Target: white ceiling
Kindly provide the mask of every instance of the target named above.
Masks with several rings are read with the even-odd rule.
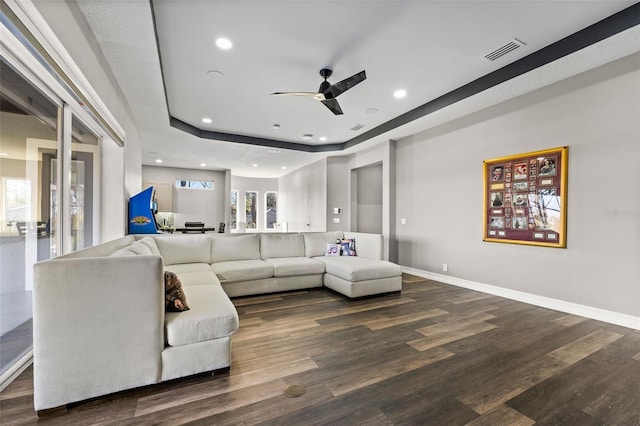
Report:
[[[78,0],[79,4],[129,103],[143,143],[143,164],[156,165],[156,159],[163,159],[162,166],[192,168],[227,169],[240,176],[276,177],[326,156],[348,154],[384,140],[397,139],[443,123],[640,50],[638,26],[430,114],[398,122],[397,117],[580,30],[636,3],[632,1],[366,1],[347,0],[325,1],[201,1],[155,0],[108,1]],[[345,114],[338,117],[311,98],[269,96],[275,91],[316,91],[322,80],[318,71],[325,66],[334,70],[331,84],[366,69],[367,79],[337,98]],[[201,138],[169,126],[169,115],[204,131],[269,139],[276,148]],[[311,153],[282,148],[287,143],[319,145],[348,142],[370,130],[371,139],[343,151]],[[483,56],[515,39],[527,44],[491,63]],[[217,37],[226,37],[233,42],[233,49],[224,52],[214,45]],[[407,91],[406,99],[394,99],[393,92],[401,87]],[[212,124],[201,123],[203,116],[212,118]],[[302,134],[313,134],[313,140],[302,140]],[[359,123],[362,130],[350,130]]]

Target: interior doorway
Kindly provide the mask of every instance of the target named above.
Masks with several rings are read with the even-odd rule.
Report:
[[[383,167],[381,162],[375,164],[355,169],[352,170],[351,212],[352,228],[357,232],[383,234]]]

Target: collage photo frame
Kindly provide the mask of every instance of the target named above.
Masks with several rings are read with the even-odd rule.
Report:
[[[483,164],[484,212],[483,217],[484,231],[483,241],[566,248],[566,217],[568,146],[485,160]]]

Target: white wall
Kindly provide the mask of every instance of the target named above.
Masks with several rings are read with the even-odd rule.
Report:
[[[636,54],[453,122],[397,142],[397,235],[400,264],[425,271],[440,272],[446,262],[451,276],[512,290],[633,316],[640,317],[640,200],[640,55]],[[569,146],[567,249],[562,249],[483,242],[482,203],[482,160],[561,146]],[[407,219],[406,225],[399,224],[402,217]]]
[[[174,214],[174,223],[176,227],[184,226],[184,222],[192,221],[205,223],[205,227],[214,227],[218,229],[219,223],[225,221],[225,208],[227,204],[225,197],[225,171],[218,171],[195,169],[188,169],[151,166],[142,166],[142,181],[149,181],[172,183],[172,210]],[[206,190],[175,188],[176,179],[185,180],[199,180],[214,181],[214,190]]]
[[[282,176],[278,180],[280,213],[278,221],[282,224],[287,224],[287,231],[292,232],[314,231],[322,232],[327,230],[327,160],[323,159],[309,165]]]
[[[254,191],[258,193],[257,214],[257,228],[249,231],[256,232],[261,232],[266,231],[266,216],[265,218],[266,205],[265,192],[270,191],[278,192],[278,178],[256,178],[235,176],[231,176],[231,190],[238,190],[238,222],[246,222],[245,211],[245,191]],[[280,205],[280,196],[278,195],[277,205]],[[277,221],[280,222],[279,216]]]
[[[327,217],[326,221],[327,231],[351,231],[350,185],[351,177],[348,166],[349,162],[348,156],[343,156],[339,157],[327,157]],[[334,214],[334,208],[341,208],[342,214]],[[333,223],[336,218],[341,222]]]
[[[101,181],[102,185],[101,196],[101,201],[102,209],[100,220],[100,241],[109,241],[124,235],[127,231],[127,226],[128,206],[123,196],[123,192],[125,171],[124,150],[116,144],[112,142],[110,143],[101,143],[101,158],[102,162],[101,173]]]

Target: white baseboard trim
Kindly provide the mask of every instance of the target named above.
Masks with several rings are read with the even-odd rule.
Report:
[[[620,313],[546,297],[518,291],[481,283],[413,268],[402,266],[403,272],[414,275],[448,284],[490,294],[497,296],[567,313],[605,322],[630,328],[640,330],[640,317]]]
[[[0,376],[0,391],[2,391],[14,380],[25,370],[32,364],[33,360],[33,350],[28,351],[28,352],[1,375]]]

